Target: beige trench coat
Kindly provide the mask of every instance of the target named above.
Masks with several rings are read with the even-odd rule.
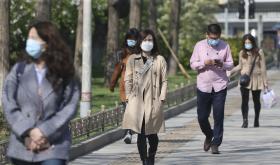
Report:
[[[158,55],[154,57],[149,57],[153,59],[152,66],[141,77],[139,73],[142,68],[143,68],[144,64],[140,54],[134,54],[129,57],[126,68],[125,77],[125,86],[126,94],[128,102],[124,115],[122,126],[123,129],[131,129],[137,133],[141,133],[143,118],[145,118],[145,135],[154,134],[164,131],[164,115],[161,106],[166,97],[167,89],[167,74],[166,76],[167,65],[165,60],[162,56]]]
[[[245,88],[252,90],[260,90],[264,89],[265,86],[267,86],[267,79],[266,66],[264,53],[260,48],[259,53],[259,55],[256,60],[255,66],[252,73],[250,84]],[[239,56],[239,64],[230,72],[232,73],[236,72],[240,72],[241,76],[243,74],[248,74],[249,76],[250,70],[251,68],[254,60],[254,56],[253,55],[249,53],[247,59],[242,56],[243,52],[244,51],[240,51]]]

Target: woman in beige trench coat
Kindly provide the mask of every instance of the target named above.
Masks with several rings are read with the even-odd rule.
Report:
[[[240,75],[245,74],[249,75],[251,68],[252,68],[254,59],[256,58],[254,67],[252,73],[250,77],[250,82],[248,86],[246,87],[240,87],[241,94],[242,98],[241,108],[243,120],[242,128],[248,128],[248,113],[249,109],[248,105],[249,99],[249,92],[251,89],[253,98],[255,114],[254,127],[259,127],[259,118],[261,107],[260,98],[261,90],[262,90],[268,87],[267,80],[266,69],[265,58],[264,54],[262,50],[257,48],[255,38],[250,34],[245,34],[242,41],[243,49],[240,51],[239,56],[239,63],[231,72],[231,73],[235,73],[239,72],[242,74]]]
[[[145,30],[140,33],[140,44],[141,50],[140,54],[134,54],[129,57],[125,74],[125,86],[126,96],[128,103],[125,112],[123,122],[123,128],[132,130],[138,134],[137,144],[140,157],[143,163],[151,165],[154,164],[155,155],[157,150],[158,142],[158,138],[157,133],[164,130],[164,115],[161,107],[166,98],[167,86],[166,67],[167,67],[165,59],[160,55],[158,53],[157,43],[153,31],[149,30]],[[147,149],[146,138],[148,138],[150,148],[147,156]]]

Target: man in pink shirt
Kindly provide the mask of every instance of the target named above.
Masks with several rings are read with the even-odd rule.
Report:
[[[211,148],[213,154],[220,154],[218,147],[222,144],[223,132],[224,109],[227,92],[228,78],[226,72],[227,70],[231,70],[233,67],[233,61],[229,45],[225,41],[220,40],[221,30],[220,26],[217,24],[210,24],[207,28],[206,39],[198,42],[195,46],[190,60],[190,64],[192,69],[198,71],[197,82],[197,111],[199,124],[202,131],[206,137],[204,143],[204,150],[207,151]],[[213,106],[214,127],[212,130],[210,123],[208,119],[211,112],[211,107]]]

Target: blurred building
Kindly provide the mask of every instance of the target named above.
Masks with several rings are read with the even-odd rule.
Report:
[[[249,32],[257,37],[261,38],[263,40],[269,40],[274,43],[268,45],[272,46],[276,46],[277,41],[277,30],[278,28],[277,24],[280,23],[280,0],[254,0],[255,4],[255,10],[254,19],[249,19]],[[239,12],[238,8],[239,6],[240,0],[228,0],[228,5],[222,5],[219,9],[217,13],[215,14],[216,20],[220,23],[222,27],[225,28],[225,22],[228,26],[228,37],[239,37],[243,36],[244,32],[244,26],[245,19],[239,19]],[[227,6],[227,12],[225,9]],[[222,31],[225,32],[225,29]],[[279,28],[280,31],[280,25]]]

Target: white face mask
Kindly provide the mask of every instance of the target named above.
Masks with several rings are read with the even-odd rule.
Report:
[[[153,46],[153,42],[149,41],[143,41],[141,44],[141,49],[146,52],[150,52],[153,48],[154,44]]]

